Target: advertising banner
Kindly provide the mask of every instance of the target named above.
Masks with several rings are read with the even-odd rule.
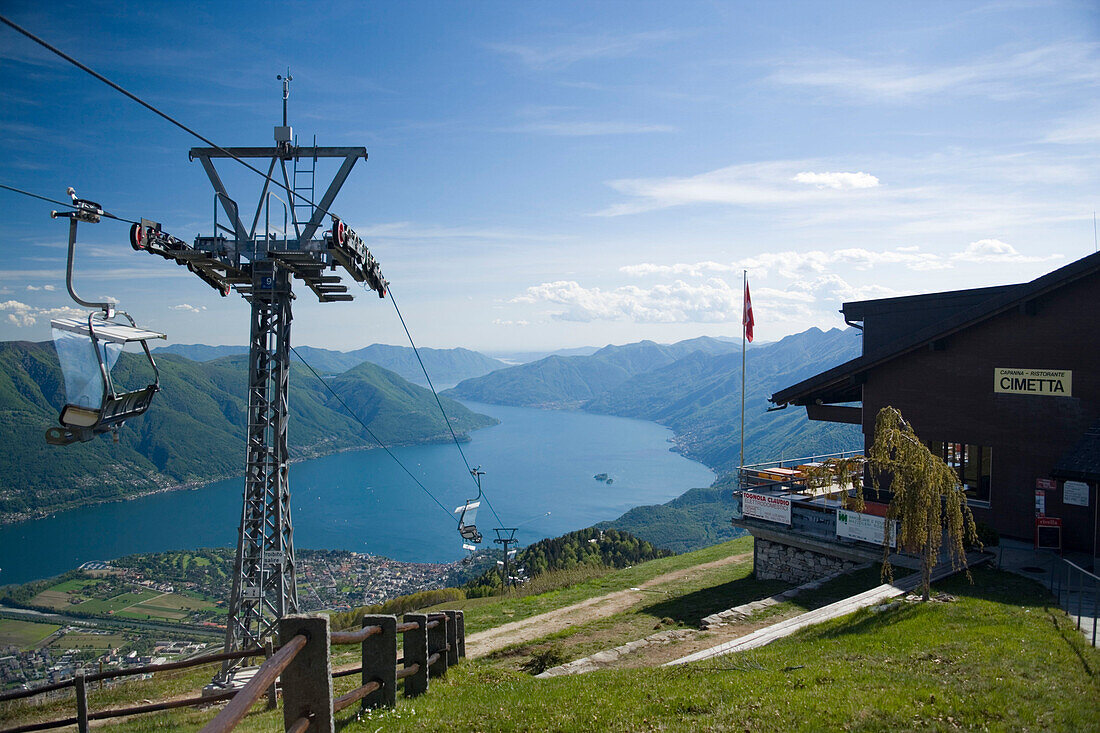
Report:
[[[772,522],[782,523],[787,525],[791,525],[791,501],[784,498],[744,492],[742,496],[742,510],[744,517],[750,517]]]
[[[883,517],[846,510],[838,508],[837,515],[837,537],[859,540],[875,544],[882,545],[885,533],[885,524],[887,520]],[[893,520],[890,529],[890,547],[896,547],[897,521]]]

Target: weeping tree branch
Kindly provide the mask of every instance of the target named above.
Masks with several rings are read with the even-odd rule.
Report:
[[[883,577],[892,580],[892,568],[889,562],[889,530],[893,520],[899,520],[897,539],[899,547],[917,553],[921,558],[923,600],[929,600],[931,571],[937,562],[946,537],[948,554],[953,569],[966,568],[965,543],[978,544],[975,524],[956,473],[922,443],[897,409],[889,406],[880,410],[876,418],[874,442],[869,453],[872,481],[876,492],[886,487],[894,494],[887,512],[884,543]]]

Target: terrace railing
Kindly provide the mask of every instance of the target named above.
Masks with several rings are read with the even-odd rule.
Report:
[[[365,615],[360,630],[330,632],[328,616],[290,616],[279,620],[280,646],[206,655],[188,660],[94,673],[31,689],[0,694],[0,702],[23,699],[70,687],[76,691],[76,716],[19,725],[3,729],[0,733],[23,733],[75,725],[81,733],[87,732],[90,721],[142,714],[175,708],[205,705],[225,700],[230,702],[201,730],[205,733],[222,733],[233,730],[261,697],[268,696],[272,708],[276,680],[281,680],[285,732],[335,731],[335,714],[359,702],[363,709],[395,705],[397,682],[403,680],[404,696],[413,697],[427,692],[430,678],[439,677],[466,655],[463,611],[447,611],[428,614],[406,614],[399,624],[395,616]],[[197,667],[211,663],[262,656],[269,656],[243,688],[214,694],[99,711],[89,711],[87,685],[98,680]],[[333,671],[331,664],[331,646],[360,645],[361,661],[357,666]],[[333,679],[359,673],[362,684],[338,698],[333,695]],[[398,636],[403,634],[403,657],[397,658]]]

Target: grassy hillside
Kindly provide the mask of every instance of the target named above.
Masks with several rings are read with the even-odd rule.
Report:
[[[745,562],[714,566],[714,561],[747,548],[745,539],[700,552],[657,560],[539,596],[466,600],[468,632],[476,632],[609,592],[641,585],[674,569],[696,569],[675,582],[648,586],[653,591],[637,606],[609,618],[534,640],[525,648],[465,661],[431,684],[428,694],[412,701],[399,697],[396,708],[357,715],[352,709],[337,716],[339,729],[351,733],[360,731],[697,730],[805,731],[851,729],[869,731],[932,729],[1091,731],[1100,729],[1100,651],[1088,646],[1047,592],[1031,580],[987,568],[975,570],[973,586],[960,576],[935,585],[941,602],[905,603],[865,610],[812,627],[760,649],[683,667],[621,668],[542,680],[515,669],[516,656],[553,644],[563,645],[572,656],[590,653],[620,634],[638,638],[651,633],[654,618],[664,626],[689,623],[710,607],[766,595],[771,587],[752,580]],[[193,692],[209,678],[214,669],[161,674],[153,679],[92,692],[91,708]],[[214,710],[179,710],[119,722],[119,731],[149,731],[200,727],[214,715]],[[0,711],[2,723],[25,722],[71,714],[72,700],[54,700],[36,708],[10,707]],[[266,712],[258,704],[237,730],[270,731],[281,726],[282,710]],[[758,625],[802,609],[797,604],[789,609],[775,608]],[[337,695],[358,684],[354,676],[337,680]],[[799,598],[801,606],[816,606],[829,599],[824,591],[812,600]],[[832,592],[848,593],[858,578]]]
[[[691,489],[680,496],[662,505],[649,505],[634,507],[616,519],[597,524],[596,529],[614,529],[627,532],[658,547],[677,552],[687,552],[727,541],[745,534],[744,530],[734,528],[730,522],[734,508],[732,483],[720,482],[711,487]]]
[[[229,356],[201,363],[168,353],[158,357],[162,387],[147,414],[124,425],[117,445],[108,438],[63,447],[47,446],[42,435],[54,423],[65,397],[52,343],[0,342],[0,442],[18,448],[0,454],[0,514],[11,516],[61,508],[189,482],[201,482],[242,472],[247,401],[247,365],[245,356]],[[402,444],[451,439],[431,393],[374,364],[364,363],[330,380],[331,386],[386,444]],[[299,364],[291,364],[290,385],[291,415],[289,433],[291,457],[302,458],[372,444],[359,425],[317,379]],[[451,399],[443,403],[459,434],[496,423],[495,419],[474,413]],[[147,365],[133,354],[123,354],[114,372],[122,385],[139,386],[149,380]]]

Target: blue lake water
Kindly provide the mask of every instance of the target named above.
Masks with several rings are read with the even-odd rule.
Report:
[[[463,448],[472,466],[482,465],[484,490],[505,526],[521,526],[516,535],[521,545],[614,518],[633,506],[666,502],[691,488],[710,485],[715,476],[708,468],[669,451],[671,432],[654,423],[574,412],[539,410],[467,403],[473,410],[499,418],[500,425],[474,432]],[[454,521],[381,450],[347,452],[293,464],[289,472],[296,548],[352,550],[418,562],[450,561],[464,555]],[[56,575],[89,560],[106,560],[133,553],[236,545],[244,478],[233,478],[193,490],[172,492],[69,511],[38,520],[0,527],[0,585]],[[395,454],[450,511],[477,493],[454,443],[393,449]],[[476,521],[491,548],[492,527],[501,526],[483,502]],[[608,473],[615,481],[609,485],[592,479],[596,473]]]

